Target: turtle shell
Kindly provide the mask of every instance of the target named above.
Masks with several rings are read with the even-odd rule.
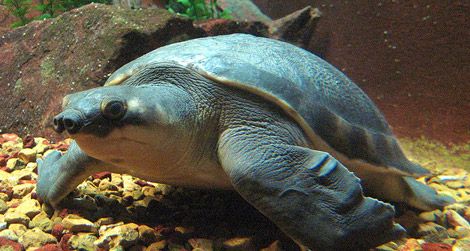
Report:
[[[333,150],[350,159],[359,159],[375,165],[389,167],[412,174],[426,173],[427,170],[409,161],[403,154],[384,117],[364,92],[341,72],[322,59],[307,51],[285,42],[243,34],[228,35],[202,38],[171,44],[157,49],[125,65],[112,74],[105,85],[109,86],[123,83],[128,78],[149,64],[160,63],[173,63],[197,71],[203,76],[215,82],[245,90],[258,95],[278,105],[300,125],[316,147],[322,150]],[[329,147],[325,147],[319,141],[326,143]]]

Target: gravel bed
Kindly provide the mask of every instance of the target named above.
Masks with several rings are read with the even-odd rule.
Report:
[[[43,138],[28,136],[22,138],[14,134],[0,134],[0,250],[180,250],[263,250],[267,251],[288,250],[298,250],[297,246],[268,220],[249,205],[233,191],[208,191],[179,188],[145,181],[128,175],[104,172],[93,175],[81,184],[63,201],[61,209],[55,210],[40,201],[35,193],[37,174],[37,166],[36,159],[41,158],[52,150],[66,151],[71,140],[53,143]],[[443,209],[430,212],[418,212],[396,204],[398,214],[397,221],[407,229],[409,237],[388,243],[374,249],[379,251],[398,250],[420,250],[427,251],[448,250],[459,251],[470,250],[470,178],[466,170],[453,168],[436,171],[432,176],[418,179],[442,193],[454,197],[458,202]]]

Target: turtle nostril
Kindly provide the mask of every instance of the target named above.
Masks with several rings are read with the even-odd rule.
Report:
[[[64,127],[62,119],[62,117],[56,116],[53,120],[53,127],[56,132],[61,133],[63,132],[65,128]]]
[[[65,115],[63,119],[62,120],[64,128],[66,129],[69,134],[73,134],[78,132],[80,129],[81,128],[80,119],[76,114],[67,114],[70,116]]]
[[[71,129],[76,126],[75,125],[75,124],[73,120],[69,118],[65,118],[63,121],[63,123],[66,129]]]

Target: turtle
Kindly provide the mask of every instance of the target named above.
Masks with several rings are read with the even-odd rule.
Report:
[[[414,177],[427,175],[429,171],[407,159],[384,117],[368,96],[344,74],[322,59],[305,50],[282,41],[244,34],[234,34],[193,39],[164,46],[128,63],[113,73],[103,86],[67,95],[63,98],[62,112],[53,118],[53,128],[60,133],[66,131],[73,141],[64,156],[55,150],[38,163],[37,195],[45,202],[57,208],[62,199],[91,174],[106,170],[119,173],[125,173],[147,180],[170,185],[211,189],[233,189],[302,247],[318,250],[358,250],[370,248],[403,236],[405,229],[394,221],[395,209],[389,202],[403,203],[421,210],[440,208],[453,202],[451,198],[436,193],[433,189],[417,181]]]

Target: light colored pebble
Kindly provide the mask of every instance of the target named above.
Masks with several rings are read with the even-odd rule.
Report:
[[[94,244],[100,247],[106,247],[113,248],[119,246],[121,246],[125,248],[133,245],[137,242],[139,238],[138,225],[133,223],[123,225],[119,226],[109,229],[102,233],[101,233],[100,237],[96,240]]]
[[[155,242],[148,246],[145,250],[146,251],[159,251],[165,248],[167,244],[166,240],[160,240],[162,241]]]
[[[6,202],[2,199],[0,199],[0,213],[2,214],[6,212],[8,208],[8,206]]]
[[[112,217],[104,217],[106,218],[101,218],[96,221],[98,222],[96,222],[98,226],[108,225],[113,224],[114,220]]]
[[[20,237],[27,231],[27,227],[21,224],[9,224],[11,225],[7,228],[12,231],[19,237]]]
[[[419,218],[425,221],[430,222],[437,222],[442,216],[442,211],[440,210],[435,210],[433,211],[423,212],[419,214]]]
[[[94,223],[88,220],[77,215],[72,214],[68,214],[62,221],[62,225],[63,224],[65,228],[73,232],[96,232],[96,227]]]
[[[8,211],[10,212],[6,212],[4,216],[5,216],[4,221],[8,223],[8,224],[12,224],[16,223],[26,225],[24,226],[28,226],[29,224],[30,219],[27,215],[23,214],[13,211]]]
[[[53,225],[54,224],[52,220],[48,218],[47,214],[43,211],[42,211],[38,214],[30,221],[29,226],[31,228],[39,227],[42,231],[49,233],[51,232]]]
[[[38,201],[34,199],[29,199],[22,201],[15,210],[16,212],[27,215],[31,220],[34,216],[35,216],[41,212],[41,207]]]
[[[6,229],[8,225],[6,222],[0,222],[0,231]]]
[[[35,187],[35,185],[27,183],[23,184],[15,185],[13,188],[13,198],[21,198],[23,197],[32,191]]]
[[[470,238],[468,237],[466,238],[465,238],[457,240],[456,241],[453,247],[452,251],[466,251],[470,250]]]
[[[213,247],[213,241],[208,239],[198,238],[192,238],[194,239],[189,239],[188,241],[191,246],[193,251],[210,251],[214,250]]]
[[[455,227],[460,226],[467,227],[465,228],[470,228],[470,225],[468,221],[463,217],[453,210],[448,210],[444,213],[446,213],[447,220],[449,224]]]
[[[68,244],[72,249],[77,250],[90,251],[94,251],[97,249],[94,243],[97,239],[97,237],[90,233],[79,233],[78,235],[74,235],[69,239]]]
[[[45,233],[41,230],[39,228],[35,228],[25,232],[19,239],[18,241],[27,249],[27,248],[36,247],[41,247],[47,244],[53,244],[57,243],[57,241],[55,237],[50,234]]]
[[[22,169],[26,167],[26,165],[23,161],[18,158],[12,158],[8,159],[6,166],[8,170],[12,171],[14,170],[18,170]]]
[[[241,250],[254,250],[254,246],[251,238],[245,237],[236,237],[227,240],[223,242],[224,249],[228,251]]]
[[[6,201],[10,200],[10,199],[8,195],[4,193],[0,193],[0,200]]]
[[[28,163],[36,161],[36,154],[37,154],[36,150],[28,148],[24,148],[26,149],[23,149],[19,152],[18,157],[20,159],[25,163],[27,164]]]
[[[14,241],[18,241],[19,237],[11,230],[10,229],[6,229],[1,231],[0,232],[0,237],[1,237]]]

